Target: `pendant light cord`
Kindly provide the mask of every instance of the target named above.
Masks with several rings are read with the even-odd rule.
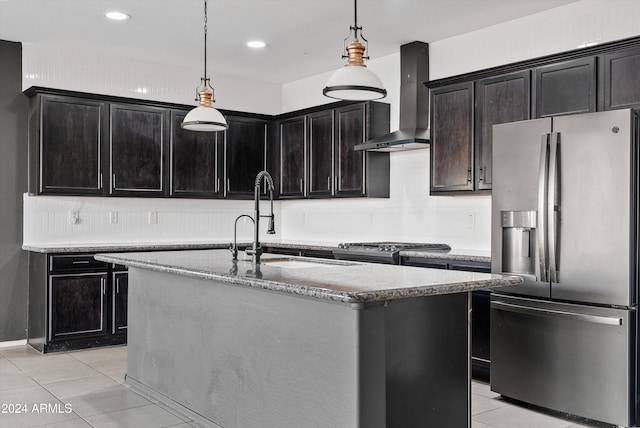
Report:
[[[207,76],[207,28],[208,30],[207,21],[207,0],[204,0],[204,81],[203,83],[205,87],[206,87],[208,79]]]

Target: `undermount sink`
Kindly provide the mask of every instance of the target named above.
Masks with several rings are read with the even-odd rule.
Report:
[[[262,259],[260,263],[271,267],[288,268],[325,268],[354,265],[354,263],[342,262],[327,260],[316,260],[304,259],[304,260],[292,258],[276,258],[272,259]]]

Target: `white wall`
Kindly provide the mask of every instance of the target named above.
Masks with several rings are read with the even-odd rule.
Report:
[[[84,92],[175,103],[195,106],[196,87],[200,84],[203,70],[193,67],[177,67],[103,55],[98,52],[74,49],[66,46],[56,46],[25,43],[23,47],[23,90],[33,86],[42,86]],[[281,86],[276,84],[237,78],[232,76],[214,74],[210,76],[215,92],[215,108],[266,114],[280,114],[282,100]]]
[[[429,197],[429,149],[391,154],[391,197],[387,199],[362,199],[279,202],[278,237],[283,239],[337,241],[389,239],[444,242],[461,249],[486,250],[490,249],[490,196]],[[25,201],[25,240],[71,240],[84,243],[105,240],[147,241],[168,239],[201,240],[220,235],[230,236],[230,219],[239,213],[252,211],[245,202],[227,201],[179,201],[154,199],[70,198],[80,202],[70,202],[67,198],[27,197]],[[586,43],[603,42],[640,35],[640,0],[583,0],[554,9],[445,40],[430,42],[430,78],[434,79],[573,49]],[[24,45],[24,88],[35,85],[191,104],[200,75],[198,71],[111,58],[49,46]],[[330,74],[326,73],[277,87],[263,82],[247,82],[227,76],[213,76],[218,102],[216,107],[261,113],[274,114],[331,102],[320,94]],[[380,76],[389,93],[386,101],[391,104],[391,131],[398,128],[399,54],[370,60],[367,65]],[[65,222],[68,209],[75,203],[82,203],[81,214],[85,210],[93,220],[77,227],[69,227]],[[108,212],[113,206],[130,213],[132,220],[117,227],[108,224]],[[158,206],[159,226],[144,225],[145,212]],[[147,94],[135,93],[138,87],[148,87]],[[45,219],[48,226],[42,228],[38,225]],[[153,233],[162,227],[162,234]]]

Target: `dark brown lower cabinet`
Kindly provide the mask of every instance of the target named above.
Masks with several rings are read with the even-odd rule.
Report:
[[[52,340],[63,340],[69,337],[96,337],[105,336],[107,332],[104,322],[106,301],[105,300],[107,276],[106,272],[98,273],[85,273],[61,275],[50,275],[49,280],[50,312],[50,330],[49,335]]]
[[[113,265],[95,260],[92,254],[48,254],[31,252],[29,256],[30,273],[29,282],[29,317],[28,344],[43,353],[126,343],[127,337],[127,272],[125,267]]]
[[[472,377],[489,381],[490,373],[490,290],[478,290],[472,292],[471,348],[472,362]],[[422,258],[414,257],[401,257],[401,264],[408,266],[413,266],[429,268],[457,270],[476,272],[490,273],[491,267],[490,262],[459,261],[443,259]]]
[[[127,331],[127,317],[128,273],[125,269],[117,272],[113,272],[112,277],[113,290],[112,295],[112,326],[111,333],[115,335],[126,335]]]

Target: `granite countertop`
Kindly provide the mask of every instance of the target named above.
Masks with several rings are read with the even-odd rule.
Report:
[[[194,250],[190,251],[172,251],[99,254],[94,257],[98,260],[134,267],[182,275],[189,277],[222,282],[240,286],[280,292],[319,299],[354,304],[462,292],[513,285],[523,282],[521,277],[380,264],[339,261],[268,254],[263,254],[258,272],[249,260],[240,260],[235,263],[231,260],[231,254],[226,250]]]
[[[106,252],[121,252],[177,250],[220,249],[229,247],[231,241],[212,240],[208,241],[169,242],[107,243],[43,244],[27,244],[22,246],[23,250],[44,253]],[[404,256],[464,261],[491,263],[490,251],[454,249],[448,252],[406,250],[399,253]],[[269,240],[260,243],[263,247],[286,248],[305,250],[321,250],[330,251],[338,247],[338,242],[305,241],[289,240]],[[250,242],[239,242],[238,246],[242,248],[250,245]]]

